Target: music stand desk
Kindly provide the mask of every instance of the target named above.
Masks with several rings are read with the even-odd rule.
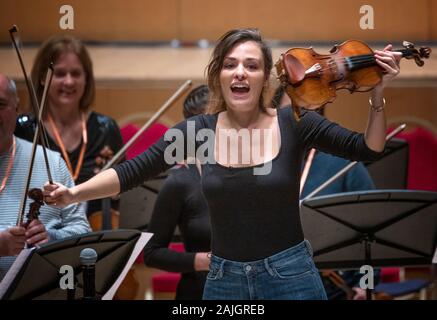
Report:
[[[82,268],[79,256],[82,249],[87,248],[93,248],[97,253],[98,257],[95,267],[95,284],[97,299],[103,298],[110,289],[115,291],[114,283],[122,281],[119,277],[136,257],[131,257],[135,250],[135,255],[140,251],[151,235],[142,233],[136,230],[113,230],[88,233],[55,241],[35,249],[24,249],[18,257],[0,284],[0,299],[12,300],[19,299],[43,299],[47,300],[58,299],[67,300],[67,290],[60,288],[60,280],[62,276],[59,269],[64,265],[69,265],[73,267],[76,281],[76,298],[83,297]],[[141,241],[141,249],[137,244],[140,238],[148,238]]]
[[[397,266],[430,265],[437,244],[437,193],[433,192],[406,190],[374,190],[370,191],[351,192],[313,198],[302,202],[301,207],[301,220],[305,236],[310,242],[313,248],[315,264],[322,269],[336,269],[359,268],[364,264],[381,267],[386,266]]]

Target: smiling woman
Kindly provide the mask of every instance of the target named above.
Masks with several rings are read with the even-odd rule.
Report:
[[[248,41],[234,48],[225,58],[220,76],[220,85],[228,110],[238,108],[241,112],[250,107],[259,105],[259,98],[268,79],[264,71],[264,61],[260,47],[254,41]]]
[[[299,215],[299,185],[303,158],[306,151],[313,147],[354,160],[373,160],[379,158],[379,141],[385,141],[385,119],[383,113],[371,109],[366,135],[353,132],[331,122],[315,112],[303,112],[299,122],[294,118],[290,107],[277,110],[265,108],[263,101],[263,89],[268,80],[272,65],[270,49],[265,45],[257,29],[238,29],[230,31],[220,38],[207,69],[208,85],[213,94],[209,110],[210,114],[194,116],[173,127],[180,132],[185,160],[189,154],[190,139],[206,129],[213,130],[215,137],[214,161],[201,164],[202,191],[208,204],[212,233],[211,261],[203,295],[205,299],[326,299],[324,288],[313,261],[311,245],[304,238]],[[111,169],[104,171],[83,184],[70,188],[57,184],[45,185],[46,201],[62,206],[75,202],[108,196],[129,190],[174,165],[165,161],[165,156],[174,141],[162,138],[142,154]],[[271,129],[272,135],[270,141],[275,151],[253,163],[236,166],[217,162],[223,150],[218,147],[217,137],[221,131],[243,130]],[[388,49],[376,56],[387,72],[381,85],[372,92],[372,101],[375,105],[381,103],[383,87],[399,72],[399,66],[393,54]],[[262,149],[263,139],[250,139],[250,149]],[[272,169],[260,175],[255,175],[253,170],[268,163]],[[195,151],[202,149],[202,143],[195,141]]]
[[[90,111],[95,96],[95,85],[92,62],[87,49],[82,42],[75,38],[67,35],[56,35],[45,41],[37,53],[32,70],[32,80],[36,87],[36,92],[39,100],[41,99],[46,70],[52,61],[54,65],[53,79],[48,92],[48,101],[43,118],[43,122],[47,130],[50,148],[61,153],[76,183],[86,181],[97,173],[104,159],[103,153],[116,153],[122,146],[121,136],[118,127],[113,119],[107,116]],[[36,122],[33,115],[26,114],[18,118],[15,134],[19,137],[32,141]],[[101,211],[101,201],[93,201],[88,204],[88,216],[97,211]],[[118,203],[113,201],[112,208],[117,209]]]
[[[255,93],[252,92],[252,96],[257,98],[255,104],[262,110],[266,110],[264,102],[264,95],[267,91],[268,81],[273,64],[271,49],[262,41],[260,33],[256,30],[252,29],[243,29],[238,33],[231,31],[223,35],[214,50],[209,64],[207,68],[208,80],[208,85],[211,91],[211,102],[209,110],[210,113],[216,113],[227,109],[224,97],[227,97],[226,90],[231,90],[230,86],[239,84],[244,86],[250,90],[252,85]],[[235,79],[231,79],[235,69],[240,76]],[[236,44],[242,44],[237,47]]]

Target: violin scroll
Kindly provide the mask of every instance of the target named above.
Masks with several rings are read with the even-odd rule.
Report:
[[[403,55],[408,59],[414,59],[417,65],[421,67],[425,64],[424,63],[423,59],[428,59],[432,50],[431,49],[430,47],[421,46],[418,51],[415,47],[413,43],[404,40],[402,44],[406,51]]]
[[[114,153],[111,148],[107,145],[105,145],[102,149],[99,154],[95,159],[96,168],[94,168],[94,173],[96,174],[100,172],[109,161],[113,158],[114,154]]]
[[[35,202],[30,203],[29,207],[29,211],[27,215],[27,221],[25,224],[25,228],[29,225],[31,221],[38,219],[40,213],[39,211],[40,207],[44,205],[44,203],[43,198],[44,198],[42,190],[37,188],[33,188],[28,191],[28,197]]]

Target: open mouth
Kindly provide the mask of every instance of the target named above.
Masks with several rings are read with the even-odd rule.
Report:
[[[231,91],[236,94],[245,94],[249,92],[250,90],[250,86],[246,83],[233,83],[235,84],[231,84]]]

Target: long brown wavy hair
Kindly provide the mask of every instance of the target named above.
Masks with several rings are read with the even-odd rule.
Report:
[[[271,49],[267,45],[262,39],[259,30],[250,28],[248,29],[238,29],[230,30],[219,39],[218,43],[214,49],[209,63],[206,69],[207,77],[207,83],[211,93],[208,112],[212,114],[226,110],[226,104],[222,94],[222,89],[220,83],[220,75],[225,57],[234,46],[241,43],[249,41],[253,41],[258,44],[262,52],[264,60],[264,71],[266,78],[266,85],[268,81],[273,64]],[[259,103],[260,109],[264,111],[266,110],[264,99],[268,86],[265,86],[260,96]]]

